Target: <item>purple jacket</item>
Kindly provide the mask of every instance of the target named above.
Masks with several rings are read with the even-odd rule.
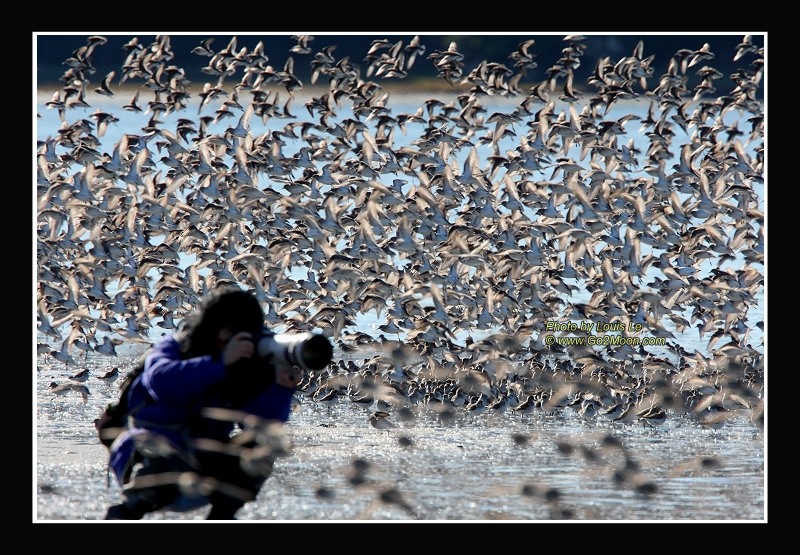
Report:
[[[225,442],[233,428],[234,422],[204,418],[200,413],[202,407],[219,407],[252,414],[267,420],[288,421],[294,390],[275,383],[260,388],[247,382],[242,395],[230,395],[222,386],[228,376],[228,371],[220,358],[209,356],[181,360],[180,344],[173,336],[157,342],[146,359],[143,373],[134,381],[129,392],[129,405],[134,412],[133,427],[118,437],[111,447],[110,465],[120,484],[134,450],[136,437],[146,432],[154,433],[167,440],[177,449],[189,452],[193,437],[204,437]]]

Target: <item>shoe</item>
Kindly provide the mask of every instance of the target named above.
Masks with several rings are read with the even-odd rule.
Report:
[[[145,513],[142,509],[128,507],[124,504],[117,504],[109,507],[105,516],[104,520],[141,520]]]
[[[206,520],[237,520],[235,514],[242,505],[239,503],[231,503],[221,502],[223,503],[212,504],[208,516],[207,514]]]

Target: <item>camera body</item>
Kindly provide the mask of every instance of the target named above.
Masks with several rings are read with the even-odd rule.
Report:
[[[295,366],[305,370],[322,370],[332,361],[333,347],[328,338],[323,335],[306,332],[302,333],[288,333],[276,334],[269,330],[264,328],[255,343],[258,356],[265,359],[271,357],[271,361],[276,367],[287,366]]]

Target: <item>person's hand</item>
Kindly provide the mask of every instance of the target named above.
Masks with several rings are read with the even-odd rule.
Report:
[[[222,359],[225,366],[229,366],[235,363],[241,359],[248,359],[252,357],[255,351],[255,346],[253,342],[253,338],[251,333],[244,331],[236,334],[230,338],[223,348]]]
[[[287,388],[294,388],[299,384],[302,379],[302,373],[298,368],[283,366],[276,369],[276,382],[280,385]]]

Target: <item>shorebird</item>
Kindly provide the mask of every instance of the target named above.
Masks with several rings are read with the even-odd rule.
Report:
[[[650,426],[655,426],[663,424],[666,420],[666,411],[661,407],[657,405],[654,405],[638,412],[636,414],[637,419]]]
[[[51,382],[47,388],[56,396],[63,396],[73,391],[81,395],[84,404],[88,401],[88,397],[91,393],[85,385],[73,382],[67,382],[63,384],[59,384],[55,382]]]
[[[69,352],[70,345],[67,340],[64,340],[61,345],[60,350],[52,350],[48,353],[52,358],[60,362],[64,363],[65,367],[69,368],[69,365],[76,365],[77,363]]]
[[[138,105],[139,95],[140,93],[138,88],[136,90],[128,103],[122,107],[123,109],[134,112],[142,112],[142,108]]]
[[[107,335],[103,337],[103,341],[101,344],[95,345],[94,350],[98,353],[107,356],[117,356],[116,347],[117,345],[121,344],[121,340],[115,340]]]
[[[333,405],[337,404],[342,394],[340,393],[338,389],[319,388],[312,397],[315,403],[326,406],[330,409]]]
[[[111,84],[116,74],[116,70],[111,70],[105,77],[102,81],[100,86],[95,89],[95,93],[110,97],[114,96],[114,92],[111,88]]]
[[[626,404],[622,402],[617,402],[610,405],[602,408],[596,413],[600,416],[604,418],[609,420],[614,421],[621,417],[626,408]]]
[[[512,406],[516,406],[519,404],[516,396],[516,392],[510,392],[507,394],[500,392],[496,398],[495,398],[485,406],[487,414],[495,414],[500,415],[507,412]]]
[[[471,395],[467,403],[465,404],[464,409],[469,415],[477,416],[483,413],[487,407],[487,399],[481,392],[477,395]]]
[[[87,381],[90,376],[90,371],[87,369],[83,369],[68,377],[70,381],[82,383]]]
[[[97,377],[100,380],[104,382],[109,385],[114,383],[118,379],[120,375],[118,367],[114,367],[109,370],[103,374]]]
[[[389,420],[390,413],[385,411],[376,411],[371,414],[369,421],[371,426],[379,430],[390,430],[398,427],[393,423]]]
[[[532,394],[528,394],[524,400],[514,406],[510,407],[510,409],[513,413],[517,413],[523,415],[532,413],[538,409],[542,408],[541,402],[536,396]]]

